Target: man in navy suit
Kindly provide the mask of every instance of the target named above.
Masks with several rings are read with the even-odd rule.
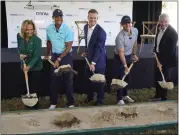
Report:
[[[95,9],[91,9],[88,13],[88,25],[87,23],[84,27],[85,41],[85,53],[82,54],[82,56],[86,56],[91,64],[89,68],[86,64],[85,73],[86,78],[87,76],[88,88],[88,95],[86,100],[85,101],[86,103],[91,101],[94,100],[94,89],[97,93],[97,100],[96,104],[99,105],[103,105],[104,89],[104,84],[100,83],[95,83],[90,81],[89,78],[93,75],[92,71],[96,72],[94,73],[103,74],[104,76],[106,64],[106,52],[105,45],[106,37],[106,33],[103,28],[99,25],[97,23],[98,17],[98,13]]]

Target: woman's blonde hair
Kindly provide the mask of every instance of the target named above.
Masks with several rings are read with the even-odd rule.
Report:
[[[27,26],[27,25],[31,24],[33,26],[34,32],[34,33],[32,34],[37,35],[37,32],[35,24],[32,20],[24,20],[21,26],[20,36],[23,38],[25,37],[25,33]]]

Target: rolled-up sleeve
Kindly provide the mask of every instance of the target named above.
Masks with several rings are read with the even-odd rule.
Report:
[[[124,37],[122,35],[118,35],[116,38],[116,49],[123,48],[124,48]]]

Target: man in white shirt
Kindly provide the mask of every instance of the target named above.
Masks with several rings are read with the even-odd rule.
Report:
[[[159,69],[162,70],[163,73],[166,80],[167,81],[172,81],[171,78],[171,72],[172,68],[176,66],[176,47],[178,39],[178,35],[174,28],[169,24],[169,17],[168,15],[164,13],[159,16],[159,30],[157,33],[155,43],[154,51],[157,55],[160,63],[157,64],[155,71],[155,72],[156,92],[154,98],[154,100],[167,100],[167,89],[163,89],[158,83],[158,81],[161,81],[162,79]]]
[[[97,100],[96,104],[99,105],[103,105],[104,89],[104,84],[96,83],[90,81],[89,78],[93,75],[92,71],[94,71],[94,73],[103,74],[105,73],[106,61],[106,51],[105,47],[106,37],[106,33],[103,28],[99,25],[97,23],[98,17],[98,13],[95,9],[91,9],[88,13],[88,25],[87,23],[84,27],[85,39],[85,53],[82,54],[82,56],[86,56],[89,61],[91,64],[89,68],[88,68],[87,64],[86,66],[85,73],[88,84],[87,82],[87,90],[88,95],[86,100],[85,101],[85,102],[89,102],[93,100],[94,100],[94,90],[96,90],[97,94]]]

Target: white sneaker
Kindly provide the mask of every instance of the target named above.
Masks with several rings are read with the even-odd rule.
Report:
[[[135,101],[128,96],[125,96],[124,99],[125,100],[130,103],[133,103]]]
[[[118,105],[125,105],[124,101],[123,100],[119,100],[117,104]]]
[[[56,105],[50,105],[49,109],[51,110],[56,108]]]
[[[75,105],[71,105],[67,107],[72,108],[75,107],[73,106]]]

